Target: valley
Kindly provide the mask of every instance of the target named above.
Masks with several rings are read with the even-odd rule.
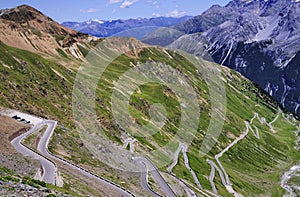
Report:
[[[236,43],[231,42],[222,53],[212,46],[201,42],[195,42],[195,37],[202,39],[205,33],[197,34],[198,31],[213,31],[211,26],[222,28],[228,19],[236,18],[236,14],[228,11],[234,6],[239,6],[235,0],[225,8],[214,6],[202,16],[194,18],[175,26],[175,34],[160,29],[163,38],[173,39],[168,35],[174,35],[175,40],[160,40],[159,43],[169,43],[167,48],[146,44],[134,38],[126,37],[99,38],[64,27],[34,8],[25,5],[0,12],[0,26],[3,27],[0,34],[0,104],[1,110],[0,123],[3,147],[1,151],[0,178],[0,191],[5,183],[17,191],[21,184],[30,185],[38,192],[70,196],[232,196],[293,196],[299,193],[298,178],[300,154],[298,150],[299,134],[299,121],[297,115],[289,112],[285,105],[261,87],[234,70],[224,66],[232,56],[232,51],[236,50]],[[196,29],[185,27],[208,14],[208,19],[202,21]],[[207,20],[215,17],[215,11],[220,11],[217,16],[225,14],[221,21],[212,21]],[[205,46],[215,53],[204,57],[197,55],[205,52]],[[288,92],[295,91],[287,86],[282,97],[288,102]],[[221,53],[222,61],[212,62]],[[151,41],[157,41],[158,37],[146,37]],[[191,31],[177,34],[179,29]],[[179,50],[189,48],[190,53]],[[259,34],[253,42],[260,38]]]

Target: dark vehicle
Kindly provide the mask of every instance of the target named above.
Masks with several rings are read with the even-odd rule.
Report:
[[[15,115],[11,118],[18,120],[21,118],[16,115]]]

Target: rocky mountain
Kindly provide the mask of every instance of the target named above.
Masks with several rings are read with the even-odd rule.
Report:
[[[39,11],[27,5],[22,5],[15,8],[0,10],[0,41],[7,45],[37,53],[46,53],[54,55],[68,55],[75,56],[77,59],[84,58],[80,48],[86,48],[90,44],[91,40],[96,40],[96,38],[64,27],[43,14]]]
[[[218,6],[213,6],[204,13],[189,20],[170,29],[161,30],[157,31],[143,39],[146,43],[168,46],[171,48],[179,48],[196,54],[203,57],[208,56],[212,58],[211,60],[234,69],[253,81],[277,100],[287,109],[296,114],[300,115],[300,78],[299,74],[300,62],[300,2],[297,0],[233,0],[224,7]],[[175,32],[172,37],[169,32]]]
[[[149,33],[154,31],[160,27],[167,27],[171,26],[176,25],[189,19],[193,17],[190,16],[184,16],[179,18],[173,17],[166,17],[144,18],[133,19],[121,20],[123,19],[115,20],[109,20],[111,21],[103,20],[91,20],[83,22],[63,22],[62,25],[80,32],[100,37],[118,36],[125,37],[132,37],[141,38]]]

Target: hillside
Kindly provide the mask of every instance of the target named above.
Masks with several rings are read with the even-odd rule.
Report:
[[[186,185],[197,195],[215,196],[218,194],[222,196],[239,196],[281,196],[285,193],[280,184],[282,175],[298,162],[300,153],[295,149],[297,137],[297,120],[292,116],[280,111],[280,105],[254,84],[233,70],[183,53],[147,45],[133,38],[109,38],[98,42],[97,46],[89,53],[83,53],[88,58],[83,62],[73,57],[70,52],[66,57],[44,51],[32,52],[0,43],[0,77],[2,82],[0,86],[0,99],[1,107],[15,109],[41,117],[58,121],[58,125],[51,140],[49,149],[54,154],[105,178],[129,190],[138,196],[150,196],[149,191],[141,183],[140,173],[116,168],[109,158],[102,157],[101,150],[105,150],[98,126],[107,137],[105,143],[114,145],[120,153],[147,156],[159,169],[165,181],[177,195],[186,195]],[[109,192],[93,184],[93,180],[88,180],[61,164],[58,164],[64,183],[64,188],[83,195],[109,196]],[[164,196],[164,190],[156,181],[156,177],[149,173],[147,177],[147,182],[152,190]],[[99,80],[94,80],[101,71],[103,63],[109,63]],[[142,81],[146,78],[156,74],[162,80],[150,81]],[[85,115],[94,106],[96,118],[91,114]],[[95,94],[86,88],[87,84],[95,88]],[[136,169],[138,165],[131,160],[127,163]],[[88,126],[97,121],[97,129]],[[147,136],[139,129],[147,127]],[[127,99],[128,102],[123,109],[122,101]],[[144,64],[149,70],[139,70]],[[132,152],[125,150],[128,143]],[[159,124],[159,120],[165,120],[164,125]],[[42,22],[43,26],[47,26],[49,22]],[[288,184],[295,184],[292,179]],[[176,86],[169,87],[168,83]],[[196,130],[191,136],[192,129]],[[123,161],[127,162],[125,156]]]
[[[81,49],[89,46],[92,42],[97,40],[97,39],[86,34],[80,33],[62,26],[37,10],[27,5],[22,5],[15,8],[0,10],[0,41],[6,45],[36,53],[46,53],[51,55],[62,56],[70,55],[78,59],[83,58]]]
[[[35,54],[8,47],[2,44],[2,51],[9,51],[11,63],[2,59],[6,66],[1,67],[2,78],[4,82],[1,86],[2,90],[1,103],[3,107],[16,109],[43,117],[59,120],[59,126],[51,144],[51,149],[54,153],[83,166],[90,168],[107,177],[112,177],[113,170],[109,168],[99,160],[90,160],[91,154],[82,144],[71,116],[71,90],[76,71],[68,70],[64,67],[42,59]],[[235,189],[242,193],[262,194],[266,191],[278,192],[280,176],[291,165],[296,161],[298,153],[293,151],[295,138],[293,132],[297,128],[280,117],[275,127],[277,133],[273,133],[267,125],[261,125],[255,120],[253,124],[259,129],[260,139],[255,138],[250,132],[243,142],[239,143],[227,154],[222,159],[223,164],[234,181]],[[250,122],[255,112],[264,117],[270,122],[276,116],[277,108],[266,95],[241,76],[227,69],[221,68],[225,73],[223,77],[227,79],[226,91],[228,102],[226,120],[219,142],[205,158],[199,158],[197,151],[209,124],[210,116],[210,105],[206,101],[208,97],[204,83],[199,79],[195,81],[197,74],[193,74],[194,87],[196,88],[202,108],[198,133],[189,149],[188,154],[191,166],[197,174],[202,185],[206,190],[212,190],[208,179],[210,168],[205,159],[214,159],[212,157],[245,131],[244,119]],[[187,70],[189,63],[184,60],[180,60],[179,56],[172,53],[173,60],[160,49],[150,48],[140,52],[138,58],[122,56],[108,68],[108,75],[101,80],[97,92],[97,114],[99,114],[99,122],[102,128],[105,129],[110,138],[121,146],[124,141],[123,130],[118,129],[111,118],[111,112],[109,99],[111,94],[111,79],[127,70],[130,62],[146,62],[150,58],[154,61],[168,63],[175,66],[186,65],[180,68],[184,74]],[[166,94],[164,87],[151,84],[142,87],[141,93],[136,93],[132,99],[132,107],[136,120],[144,122],[146,110],[150,103],[163,102],[169,113],[169,122],[160,133],[148,138],[140,138],[136,135],[135,151],[147,151],[149,147],[156,148],[168,142],[169,136],[174,130],[178,124],[178,110],[171,110],[178,101],[170,94]],[[176,175],[193,185],[194,181],[186,171],[182,159],[174,169]],[[220,182],[216,179],[216,185],[220,194],[227,196],[228,194]],[[22,70],[15,58],[27,60],[26,71]],[[122,176],[120,172],[116,172],[120,179],[111,179],[118,183],[122,182]],[[241,166],[252,169],[246,172]],[[265,177],[266,172],[270,173],[269,178]],[[263,179],[264,184],[256,184]],[[36,64],[39,58],[42,64]],[[232,165],[232,161],[236,161],[236,165]],[[260,178],[262,172],[265,179]],[[15,67],[8,68],[8,64]],[[246,173],[249,177],[245,178]],[[240,184],[248,187],[239,186]],[[233,169],[234,173],[230,173]]]

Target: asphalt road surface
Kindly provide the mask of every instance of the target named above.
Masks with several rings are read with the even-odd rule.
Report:
[[[130,196],[136,196],[129,191],[111,182],[80,167],[75,165],[68,161],[57,157],[48,152],[48,145],[51,138],[58,122],[50,120],[45,120],[39,123],[38,123],[27,132],[21,135],[16,138],[11,142],[15,149],[19,152],[25,156],[29,156],[38,159],[41,163],[43,170],[41,180],[51,184],[56,184],[57,170],[55,163],[53,161],[57,160],[82,173],[89,177],[91,179],[95,179],[113,190],[118,192],[120,195],[125,197]],[[22,140],[29,136],[31,134],[39,130],[43,125],[47,126],[46,130],[40,140],[37,149],[39,153],[34,152],[22,144]]]
[[[163,178],[156,167],[147,159],[142,157],[134,158],[134,160],[142,167],[146,169],[141,172],[141,183],[144,188],[149,191],[150,190],[151,190],[150,193],[156,196],[158,195],[150,189],[148,185],[147,178],[148,171],[152,175],[156,183],[160,186],[161,190],[165,193],[166,196],[171,197],[176,197],[176,195],[170,187]]]
[[[54,184],[55,184],[56,176],[56,167],[54,163],[48,159],[41,155],[34,152],[28,148],[26,147],[21,143],[23,139],[24,139],[33,133],[37,131],[43,126],[42,122],[37,124],[33,127],[27,132],[19,136],[11,141],[11,143],[17,151],[21,153],[22,155],[32,157],[38,159],[42,165],[43,171],[42,175],[41,180],[47,183]]]

